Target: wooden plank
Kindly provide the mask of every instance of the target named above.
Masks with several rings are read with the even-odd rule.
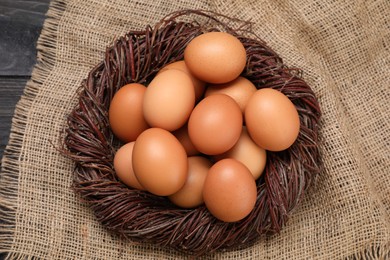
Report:
[[[8,76],[12,75],[21,76],[26,76],[31,74],[31,71],[36,59],[36,42],[38,38],[45,18],[45,14],[48,8],[49,0],[22,1],[16,0],[2,0],[0,3],[0,51],[1,55],[0,62],[0,76]]]
[[[0,0],[0,51],[1,55],[0,60],[0,159],[8,142],[11,123],[16,103],[19,100],[27,81],[30,77],[32,69],[36,61],[36,42],[40,33],[50,1],[51,0]]]
[[[20,97],[23,92],[24,88],[29,77],[0,77],[0,158],[2,158],[4,150],[8,142],[11,125],[16,103],[19,101]]]
[[[13,116],[16,103],[18,102],[36,61],[36,42],[38,38],[43,24],[50,0],[0,0],[0,158],[2,158],[4,151],[9,139],[9,135]],[[7,253],[0,253],[0,259],[5,259]]]

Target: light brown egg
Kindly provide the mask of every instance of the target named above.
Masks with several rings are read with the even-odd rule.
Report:
[[[157,127],[172,131],[176,130],[183,126],[186,122],[195,104],[195,96],[193,84],[191,78],[184,72],[174,69],[167,70],[160,73],[151,81],[146,90],[144,97],[143,108],[144,116],[148,124],[152,127]]]
[[[242,128],[243,117],[240,109],[237,103],[230,97],[223,94],[219,94],[217,95],[212,95],[201,100],[194,109],[188,121],[188,133],[192,142],[199,152],[209,155],[214,155],[222,153],[232,148],[239,138]]]
[[[225,222],[233,222],[238,221],[246,217],[253,209],[255,205],[257,196],[257,187],[254,179],[247,167],[237,160],[229,158],[217,162],[211,167],[204,183],[203,192],[204,201],[207,208],[213,216]]]
[[[188,134],[188,129],[187,124],[179,129],[173,132],[172,132],[176,138],[177,138],[184,148],[186,150],[187,156],[193,156],[201,153],[196,149],[191,140]]]
[[[209,160],[203,157],[199,156],[188,157],[188,171],[186,183],[184,185],[179,191],[168,197],[176,205],[185,208],[193,208],[203,204],[203,187],[205,179],[210,168],[212,164]]]
[[[176,192],[182,188],[187,178],[188,164],[186,152],[178,140],[168,131],[160,128],[149,128],[139,135],[134,145],[132,159],[134,172],[140,184],[148,191],[156,195],[167,196]]]
[[[257,90],[252,96],[249,101],[245,110],[245,120],[247,129],[249,134],[256,144],[265,149],[271,151],[281,151],[287,149],[294,143],[298,136],[300,127],[300,122],[298,113],[293,103],[282,93],[276,90],[268,88]]]
[[[171,69],[177,69],[182,71],[188,74],[193,82],[195,94],[195,100],[198,101],[201,99],[204,93],[205,89],[205,82],[202,81],[194,76],[188,69],[183,59],[180,61],[174,62],[167,65],[162,68],[159,72],[160,73],[166,70]]]
[[[225,94],[233,98],[237,102],[243,114],[247,103],[249,99],[257,90],[253,83],[247,79],[243,77],[238,77],[238,78],[230,82],[223,84],[213,84],[209,85],[205,93],[205,97],[215,94]]]
[[[114,134],[122,141],[127,142],[135,141],[139,134],[149,127],[144,118],[142,106],[143,106],[143,100],[146,89],[146,87],[140,84],[136,83],[132,83],[124,86],[116,92],[110,104],[109,111],[109,120],[110,126]]]
[[[209,32],[195,37],[187,46],[184,52],[184,59],[187,66],[191,72],[198,78],[206,82],[218,84],[225,83],[233,80],[239,76],[244,69],[246,62],[246,51],[242,43],[235,37],[229,33],[221,32]]]
[[[115,172],[118,178],[125,184],[130,187],[141,190],[144,190],[144,188],[138,181],[134,173],[132,165],[132,155],[134,144],[134,142],[130,142],[120,147],[116,153],[114,157],[114,162],[113,160]]]
[[[236,143],[230,150],[224,153],[215,157],[218,161],[225,158],[232,158],[237,160],[244,164],[248,168],[256,181],[262,174],[266,164],[266,150],[258,146],[250,137],[245,127],[243,127],[239,140]]]

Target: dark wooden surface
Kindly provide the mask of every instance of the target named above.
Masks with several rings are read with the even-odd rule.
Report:
[[[41,31],[50,0],[0,0],[0,158],[3,157],[4,150],[8,142],[12,119],[14,112],[15,106],[23,92],[26,83],[30,78],[32,69],[36,61],[36,43]],[[5,259],[5,253],[0,253],[0,259]]]
[[[36,61],[36,43],[40,33],[43,24],[50,0],[0,0],[0,139],[0,158],[2,158],[6,145],[8,142],[12,118],[17,101],[19,100],[28,79],[30,78],[32,69]]]
[[[12,118],[15,110],[15,106],[23,92],[26,83],[30,78],[32,69],[36,61],[36,43],[40,34],[50,0],[0,0],[0,158],[3,157],[4,150],[8,142]],[[0,253],[0,260],[5,258],[5,253]]]

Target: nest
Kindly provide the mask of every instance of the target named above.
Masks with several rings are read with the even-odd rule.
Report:
[[[195,255],[200,255],[224,249],[229,249],[251,245],[264,234],[271,234],[279,232],[286,222],[290,211],[297,205],[321,168],[318,132],[320,115],[320,109],[314,93],[301,77],[300,70],[286,67],[279,56],[251,31],[251,23],[210,12],[195,10],[186,10],[173,13],[164,18],[153,27],[148,26],[143,31],[131,31],[118,39],[106,50],[104,59],[92,69],[80,88],[78,104],[68,116],[63,143],[63,152],[75,162],[74,181],[74,189],[90,206],[99,221],[109,230],[133,241],[141,241],[170,247]],[[108,113],[110,102],[117,90],[126,84],[136,82],[147,85],[156,74],[164,65],[182,59],[186,45],[196,36],[209,31],[225,31],[235,36],[243,43],[247,53],[247,64],[241,76],[247,77],[257,88],[273,88],[279,90],[287,96],[297,108],[301,124],[298,140],[287,150],[280,152],[267,152],[267,165],[261,178],[257,180],[257,200],[254,210],[240,222],[226,223],[218,220],[209,213],[205,206],[200,206],[194,209],[185,209],[175,206],[166,198],[127,187],[117,179],[112,165],[115,152],[121,143],[113,134],[109,126]]]

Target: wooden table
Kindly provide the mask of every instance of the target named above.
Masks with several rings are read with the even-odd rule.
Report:
[[[8,142],[12,119],[14,112],[15,106],[23,92],[26,83],[30,78],[33,67],[36,61],[36,43],[41,31],[50,0],[0,0],[0,158],[3,157],[4,150]],[[0,259],[5,259],[5,254],[0,254]]]
[[[2,158],[5,147],[8,142],[11,125],[11,122],[16,104],[20,98],[26,83],[30,78],[32,69],[36,61],[36,42],[39,36],[43,24],[50,0],[0,0],[0,140],[0,158]]]

